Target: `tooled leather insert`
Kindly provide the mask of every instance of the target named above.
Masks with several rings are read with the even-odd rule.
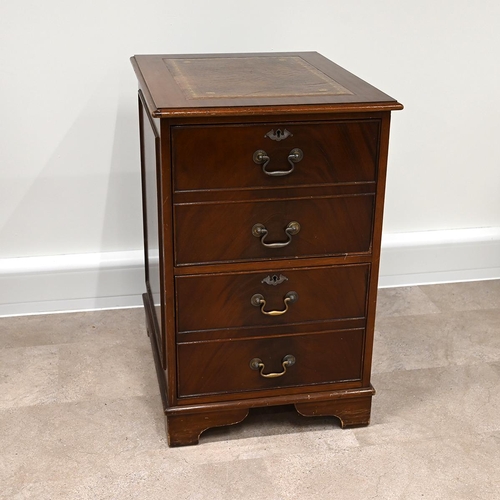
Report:
[[[315,96],[352,95],[350,91],[306,61],[298,56],[250,56],[246,57],[220,57],[171,59],[165,58],[164,62],[186,99],[255,98]]]

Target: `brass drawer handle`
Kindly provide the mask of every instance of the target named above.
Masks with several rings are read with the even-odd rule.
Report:
[[[295,164],[301,161],[303,157],[303,153],[301,149],[297,148],[293,148],[290,152],[287,158],[291,166],[290,170],[267,171],[266,168],[270,161],[270,158],[264,150],[257,150],[253,155],[253,161],[257,164],[262,165],[262,169],[265,174],[271,176],[285,176],[291,174],[294,170]]]
[[[256,307],[260,307],[261,314],[272,316],[277,316],[285,314],[289,310],[289,305],[297,301],[298,299],[298,294],[294,291],[290,291],[285,295],[284,300],[285,309],[278,311],[280,310],[265,311],[266,300],[264,298],[261,294],[254,294],[251,298],[251,304]]]
[[[269,373],[267,374],[263,373],[265,366],[260,358],[253,358],[250,362],[250,368],[253,370],[259,370],[260,377],[269,378],[275,378],[283,376],[286,372],[287,368],[295,364],[296,360],[293,355],[286,355],[282,360],[283,371],[278,373]]]
[[[268,230],[263,224],[259,223],[255,224],[252,228],[252,236],[259,237],[262,245],[268,248],[281,248],[286,246],[290,244],[292,240],[292,235],[295,235],[299,233],[301,227],[299,223],[295,221],[291,221],[286,227],[285,232],[288,238],[285,242],[266,243],[265,239],[268,234]]]

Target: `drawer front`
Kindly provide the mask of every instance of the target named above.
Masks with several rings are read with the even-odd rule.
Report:
[[[189,396],[262,390],[360,380],[363,360],[364,330],[358,329],[295,336],[245,340],[178,344],[178,388],[179,396]],[[293,356],[291,367],[286,362],[286,371],[283,375],[272,378],[266,378],[261,375],[277,374],[284,372],[283,363],[285,356]],[[259,367],[257,359],[261,362]]]
[[[376,177],[376,166],[379,131],[379,120],[359,121],[270,124],[263,125],[179,126],[172,128],[172,148],[174,175],[174,189],[178,191],[189,190],[246,188],[336,184],[374,181]],[[270,173],[290,171],[293,165],[293,172],[280,176],[267,175],[263,170],[263,164],[257,164],[254,160],[255,151],[264,151],[270,160],[265,169]],[[288,156],[296,147],[302,151],[303,157],[299,161],[290,163]],[[268,133],[274,131],[275,137],[278,130],[289,136],[278,141],[270,138]]]
[[[310,322],[323,322],[329,320],[363,318],[365,314],[369,272],[369,264],[309,268],[268,272],[254,272],[176,277],[177,317],[178,330],[181,334],[192,331],[225,329],[230,328],[247,329]],[[271,315],[264,313],[272,311],[285,311],[283,314]],[[290,292],[295,292],[296,298],[288,296],[291,300],[285,300]],[[257,300],[254,295],[260,295],[266,303]]]
[[[374,194],[364,194],[326,198],[300,199],[282,199],[274,201],[176,205],[174,209],[175,223],[175,257],[177,265],[219,262],[229,262],[297,257],[329,256],[350,253],[363,253],[371,251],[372,224],[374,209]],[[301,228],[294,227],[293,222],[298,222]]]

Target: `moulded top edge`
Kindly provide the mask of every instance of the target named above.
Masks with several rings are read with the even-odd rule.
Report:
[[[370,103],[362,104],[324,105],[290,106],[261,106],[197,108],[158,108],[151,111],[152,116],[156,118],[170,118],[220,116],[229,116],[278,115],[286,113],[301,114],[343,113],[358,112],[366,112],[395,111],[404,109],[403,105],[396,101],[390,102]]]

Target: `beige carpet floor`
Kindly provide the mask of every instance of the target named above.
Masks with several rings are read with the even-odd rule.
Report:
[[[342,431],[334,418],[304,418],[286,408],[256,412],[238,426],[210,430],[203,434],[198,446],[171,449],[167,448],[160,397],[142,310],[132,309],[8,318],[0,318],[0,499],[72,499],[171,499],[266,500],[315,499],[356,500],[375,499],[500,500],[500,280],[380,290],[372,380],[378,394],[373,398],[372,421],[369,427]]]

